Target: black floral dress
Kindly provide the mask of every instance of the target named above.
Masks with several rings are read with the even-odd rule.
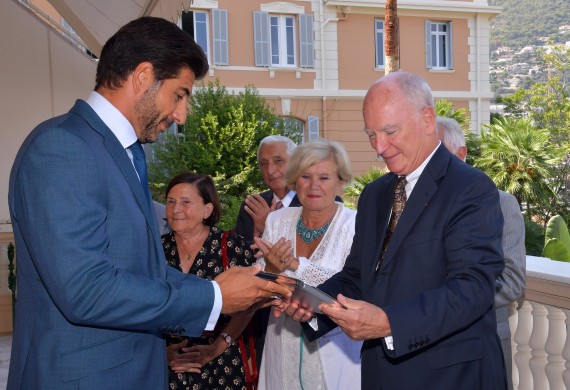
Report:
[[[175,373],[169,369],[169,389],[246,389],[246,383],[243,363],[237,338],[221,355],[204,365],[201,369],[201,373]],[[223,232],[216,227],[212,227],[210,233],[196,257],[189,272],[207,280],[211,280],[224,270],[222,260],[221,240]],[[233,232],[229,232],[227,239],[227,250],[228,266],[249,266],[255,263],[256,259],[244,239]],[[168,233],[162,236],[162,241],[167,263],[171,267],[181,270],[179,256],[175,239],[174,233]],[[206,332],[203,336],[196,338],[188,337],[188,347],[196,345],[205,345],[213,343],[221,330],[230,320],[230,316],[220,315],[215,332]],[[179,343],[183,340],[178,335],[175,339],[167,335],[167,344]]]

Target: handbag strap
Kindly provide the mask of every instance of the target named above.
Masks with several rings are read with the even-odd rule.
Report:
[[[247,333],[249,336],[249,348],[251,356],[251,370],[248,362],[243,333],[239,337],[239,347],[244,367],[244,371],[248,390],[254,390],[257,386],[258,373],[257,369],[252,327],[250,322],[247,327]],[[234,233],[232,229],[227,231],[223,232],[221,241],[222,261],[224,270],[228,270],[229,266],[227,250],[227,241],[229,233]]]

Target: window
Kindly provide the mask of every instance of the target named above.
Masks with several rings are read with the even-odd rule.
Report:
[[[206,11],[200,11],[198,10],[183,12],[181,16],[181,28],[193,37],[196,42],[204,51],[209,62],[215,65],[229,65],[228,54],[228,23],[227,10],[219,9],[212,9],[212,41],[210,41],[210,13]],[[210,47],[210,42],[213,42],[213,59],[211,58]]]
[[[182,13],[181,19],[182,23],[182,29],[193,37],[196,42],[204,51],[208,60],[210,59],[209,40],[209,22],[208,13],[204,11],[188,11]]]
[[[271,65],[276,66],[295,66],[296,62],[295,57],[295,37],[294,18],[291,16],[282,16],[270,16],[270,37],[271,59]]]
[[[270,14],[266,12],[254,12],[254,28],[255,66],[292,67],[297,67],[297,66],[309,68],[314,66],[313,43],[313,25],[312,14],[298,14],[298,27],[297,24],[297,16],[293,15],[286,15]],[[299,49],[297,46],[297,26],[299,33]],[[299,61],[297,58],[297,51],[301,51]]]
[[[440,70],[445,69],[453,69],[452,38],[452,26],[451,22],[440,22],[426,21],[425,29],[426,31],[426,67],[430,69]]]
[[[288,116],[282,118],[284,123],[286,135],[295,140],[300,139],[300,143],[304,143],[306,139],[305,134],[305,126],[304,122],[294,117]]]
[[[385,41],[384,20],[380,19],[375,19],[375,35],[376,57],[375,55],[376,61],[376,68],[384,68],[385,64],[385,51],[384,47]]]

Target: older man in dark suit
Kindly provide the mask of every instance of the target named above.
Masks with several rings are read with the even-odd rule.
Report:
[[[249,242],[253,242],[253,237],[261,237],[264,229],[266,219],[269,212],[282,207],[299,207],[300,203],[294,191],[288,190],[285,180],[285,172],[291,155],[297,144],[287,137],[278,135],[272,135],[264,138],[260,143],[257,154],[259,167],[262,177],[269,190],[264,192],[248,195],[241,205],[235,229],[237,233],[246,238]]]
[[[497,188],[486,175],[455,158],[438,140],[432,94],[424,79],[406,72],[396,72],[382,78],[370,88],[365,98],[363,110],[366,132],[373,147],[383,159],[391,172],[366,186],[360,197],[353,246],[343,270],[319,287],[337,298],[343,306],[322,304],[320,308],[329,318],[320,316],[311,323],[318,331],[306,330],[310,338],[319,337],[337,324],[353,339],[364,340],[362,351],[362,389],[506,389],[505,371],[493,308],[495,282],[504,265],[500,241],[503,223]],[[313,315],[293,304],[285,309],[293,318],[306,321]]]

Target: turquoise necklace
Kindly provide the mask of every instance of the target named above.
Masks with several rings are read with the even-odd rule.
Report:
[[[308,244],[314,241],[320,237],[324,235],[330,225],[330,221],[323,226],[317,229],[310,229],[305,226],[300,216],[296,226],[296,230],[299,235],[304,242]]]

